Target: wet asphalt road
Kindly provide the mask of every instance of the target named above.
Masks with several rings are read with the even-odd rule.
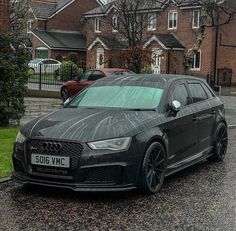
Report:
[[[154,230],[165,231],[175,230],[179,231],[188,230],[203,230],[236,231],[236,129],[229,129],[230,142],[227,155],[225,161],[222,163],[203,162],[167,178],[161,191],[155,195],[147,196],[141,194],[137,192],[115,193],[75,193],[70,191],[38,187],[23,187],[10,181],[6,183],[0,184],[0,230],[114,230]]]

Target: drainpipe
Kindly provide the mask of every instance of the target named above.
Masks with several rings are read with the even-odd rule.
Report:
[[[167,74],[171,73],[170,72],[170,59],[171,55],[172,47],[171,50],[168,51],[168,56],[167,69]]]
[[[217,64],[218,48],[218,43],[219,25],[218,26],[219,18],[219,13],[217,16],[217,22],[215,34],[215,48],[214,48],[215,50],[214,55],[215,53],[214,58],[214,68],[213,72],[214,80],[214,85],[218,84],[217,78],[216,74],[217,76]]]

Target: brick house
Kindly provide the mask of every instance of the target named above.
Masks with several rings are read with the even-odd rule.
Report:
[[[152,59],[153,61],[150,66],[154,73],[167,73],[188,74],[205,77],[212,76],[211,79],[215,84],[227,85],[231,84],[236,85],[236,44],[235,40],[236,30],[236,20],[232,20],[229,24],[225,25],[219,27],[217,33],[215,27],[206,28],[203,42],[199,50],[194,55],[191,64],[186,65],[186,53],[194,48],[196,37],[200,24],[200,16],[201,6],[195,1],[187,0],[163,0],[163,3],[156,3],[148,13],[152,15],[151,21],[143,32],[143,47],[151,52]],[[120,41],[122,36],[118,32],[113,29],[111,24],[104,23],[104,18],[113,18],[117,14],[113,3],[112,2],[85,13],[85,18],[87,21],[87,28],[86,32],[87,42],[87,59],[86,63],[88,68],[115,67],[124,65],[124,58],[121,57],[121,60],[111,60],[112,52],[119,50],[116,46],[116,39]]]
[[[0,3],[0,30],[6,31],[9,30],[10,26],[10,1],[8,0],[1,0]]]
[[[28,31],[31,35],[32,47],[32,54],[33,58],[53,58],[61,61],[62,59],[67,57],[71,52],[77,55],[78,64],[82,66],[85,64],[86,50],[86,39],[83,32],[83,21],[81,20],[83,13],[102,4],[99,0],[63,0],[65,1],[57,0],[33,0],[30,6],[33,18],[28,21]]]

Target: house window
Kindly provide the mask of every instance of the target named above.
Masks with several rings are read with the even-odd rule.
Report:
[[[194,55],[193,57],[192,68],[193,69],[200,69],[201,61],[201,51],[197,51]]]
[[[156,28],[156,14],[155,13],[151,13],[149,14],[148,15],[148,30],[155,30]]]
[[[177,29],[177,11],[170,11],[168,14],[168,29]]]
[[[47,59],[48,57],[48,48],[44,47],[38,47],[37,49],[36,47],[35,54],[35,58],[40,58]]]
[[[27,23],[27,33],[31,33],[32,25],[32,20],[28,20]]]
[[[118,19],[116,15],[115,14],[112,18],[112,32],[117,32],[118,30],[117,31],[118,27]]]
[[[100,18],[95,18],[95,29],[94,27],[95,32],[101,32],[100,29]]]
[[[194,28],[199,28],[200,24],[200,10],[195,10],[193,11],[192,26]]]

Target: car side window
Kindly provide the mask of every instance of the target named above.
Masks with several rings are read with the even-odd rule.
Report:
[[[178,85],[174,88],[173,93],[171,98],[171,102],[173,100],[176,100],[180,102],[182,106],[185,106],[190,104],[191,103],[185,84],[180,84]]]
[[[53,60],[48,60],[50,61],[49,64],[58,64],[58,62]]]
[[[209,88],[210,87],[206,86],[207,85],[203,83],[200,85],[202,85],[205,91],[209,97],[215,97],[215,96]]]
[[[202,101],[208,99],[207,93],[206,93],[204,89],[200,83],[190,83],[188,84],[190,92],[193,102],[194,103]]]
[[[50,64],[50,60],[45,60],[41,62],[44,64]]]
[[[87,71],[82,75],[81,80],[88,80],[92,74],[93,71]]]
[[[101,78],[105,77],[105,75],[100,71],[95,71],[97,70],[93,71],[93,72],[88,78],[89,81],[94,81]]]

